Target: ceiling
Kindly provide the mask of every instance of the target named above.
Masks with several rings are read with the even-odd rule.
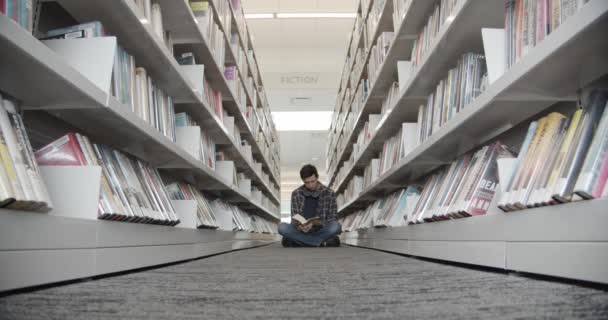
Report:
[[[340,77],[346,54],[349,34],[353,28],[354,19],[326,18],[301,18],[297,19],[248,19],[247,23],[252,36],[271,110],[276,111],[333,111]],[[281,131],[279,135],[281,155],[282,198],[288,201],[290,192],[300,183],[299,170],[303,163],[312,163],[316,165],[323,181],[325,178],[325,154],[328,135],[326,131]],[[279,12],[288,13],[301,12],[305,13],[324,12],[355,12],[358,0],[244,0],[242,3],[245,13],[270,13]],[[311,79],[315,81],[297,81],[301,79]]]

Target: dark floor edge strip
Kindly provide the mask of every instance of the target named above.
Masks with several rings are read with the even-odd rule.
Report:
[[[201,256],[196,258],[176,261],[133,269],[126,270],[89,277],[80,278],[67,280],[45,284],[25,287],[23,288],[13,289],[4,291],[0,291],[0,298],[20,294],[31,293],[62,286],[85,282],[101,280],[102,279],[119,276],[162,268],[191,262],[198,260],[205,259],[225,254],[252,249],[263,247],[276,243],[276,242],[267,243],[245,248],[240,248],[208,255]]]

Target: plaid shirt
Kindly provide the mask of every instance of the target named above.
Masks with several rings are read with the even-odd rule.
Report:
[[[307,196],[319,197],[317,212],[322,221],[325,223],[337,220],[337,205],[335,193],[329,188],[319,183],[319,188],[315,191],[310,191],[303,185],[292,192],[291,199],[291,215],[292,217],[297,214],[303,215],[304,204],[306,195]]]

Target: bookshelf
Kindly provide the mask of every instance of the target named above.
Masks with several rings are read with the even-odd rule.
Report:
[[[604,34],[608,26],[608,2],[591,0],[548,35],[466,107],[450,119],[429,137],[351,199],[347,199],[338,209],[342,217],[367,207],[392,192],[414,182],[464,154],[518,128],[532,117],[560,102],[577,100],[577,91],[608,73],[608,43]],[[599,199],[504,213],[495,206],[484,216],[388,228],[362,229],[344,234],[343,238],[347,244],[424,257],[595,282],[606,283],[606,237],[601,234],[607,222],[603,214],[607,199]],[[414,40],[429,15],[435,1],[407,1],[403,21],[396,29],[395,37],[367,97],[354,121],[354,131],[340,133],[340,123],[335,121],[332,126],[335,137],[346,134],[346,147],[332,154],[332,145],[328,151],[332,166],[330,183],[335,192],[343,192],[355,175],[359,175],[382,150],[384,142],[396,134],[402,122],[416,121],[418,106],[422,104],[458,58],[467,51],[483,52],[481,28],[504,28],[504,3],[489,1],[459,1],[451,15],[452,21],[441,27],[431,46],[401,88],[391,110],[383,115],[371,138],[356,157],[351,157],[353,146],[368,114],[378,113],[380,101],[392,83],[397,80],[396,61],[409,59]],[[337,179],[339,169],[350,157],[352,162],[341,178]],[[349,113],[350,104],[335,107],[342,113]]]
[[[167,180],[185,182],[249,213],[277,224],[280,218],[277,208],[280,202],[279,194],[278,155],[269,147],[278,144],[272,121],[269,117],[268,102],[258,98],[265,96],[258,67],[251,67],[247,58],[245,70],[238,70],[244,87],[247,74],[256,80],[251,92],[247,90],[246,105],[252,105],[256,95],[258,102],[253,114],[268,129],[254,128],[251,124],[224,75],[224,66],[214,56],[212,47],[197,25],[194,15],[186,1],[159,1],[164,28],[171,31],[175,53],[191,51],[199,63],[204,65],[205,76],[212,87],[222,93],[224,110],[234,119],[243,140],[251,146],[251,160],[232,136],[222,120],[193,84],[191,78],[177,62],[161,38],[156,35],[150,23],[146,22],[133,0],[105,1],[84,4],[80,1],[62,0],[58,4],[79,22],[99,20],[109,33],[116,37],[121,46],[136,58],[138,66],[144,67],[157,86],[174,99],[176,112],[187,112],[210,136],[239,173],[243,173],[268,200],[273,208],[253,199],[250,193],[227,181],[217,172],[134,113],[116,98],[103,90],[64,58],[6,16],[0,14],[0,91],[22,103],[25,119],[36,114],[49,114],[85,134],[97,143],[102,143],[141,159],[160,171]],[[0,209],[0,235],[3,243],[0,247],[0,265],[6,273],[0,280],[0,291],[83,278],[196,258],[234,250],[262,245],[278,240],[274,234],[176,227],[63,217],[59,212],[48,214]],[[230,43],[230,35],[223,34],[227,64],[234,56]],[[240,39],[248,39],[243,30],[236,29]],[[215,1],[211,5],[214,11],[220,1]]]
[[[0,291],[9,290],[48,283],[92,277],[99,275],[202,257],[229,251],[268,244],[275,240],[275,235],[215,230],[194,230],[106,221],[96,221],[45,215],[36,213],[18,212],[3,209],[0,219],[0,238],[2,242],[0,249],[0,263],[3,267],[3,275],[0,279]],[[28,230],[28,237],[22,237],[24,230]]]
[[[151,25],[139,22],[142,18],[137,8],[133,2],[127,0],[115,2],[100,2],[92,5],[73,0],[60,0],[61,5],[80,21],[91,21],[96,19],[102,22],[107,28],[110,33],[116,35],[124,44],[125,49],[137,57],[146,57],[142,64],[147,69],[151,67],[150,74],[155,80],[158,73],[169,77],[166,81],[174,84],[184,92],[184,96],[176,96],[176,103],[192,104],[200,108],[201,101],[190,88],[191,86],[180,72],[178,64],[162,43],[153,33]],[[236,102],[235,95],[229,87],[222,70],[223,66],[219,65],[213,56],[211,48],[200,31],[192,13],[186,1],[169,2],[161,1],[163,13],[168,11],[170,19],[165,22],[166,29],[172,30],[173,25],[179,26],[174,37],[177,44],[185,42],[194,42],[184,46],[198,55],[199,61],[205,62],[205,73],[208,77],[210,82],[225,96],[230,99],[224,103],[224,107],[235,119],[235,123],[246,135],[249,143],[253,146],[257,144],[243,114]],[[270,169],[269,160],[261,156],[263,165],[270,173],[275,185],[278,186],[278,181]],[[232,53],[229,38],[224,34],[226,52]],[[229,143],[224,136],[218,143]],[[183,51],[183,47],[178,46],[178,51]],[[220,30],[224,30],[220,22]],[[248,98],[248,104],[252,100]],[[164,84],[159,82],[160,87]]]

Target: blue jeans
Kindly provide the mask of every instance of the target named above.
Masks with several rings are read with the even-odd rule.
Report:
[[[336,236],[341,233],[341,226],[337,221],[332,221],[327,223],[320,229],[314,232],[308,233],[303,233],[297,230],[296,226],[291,224],[284,223],[280,223],[278,229],[278,233],[287,239],[291,241],[299,244],[304,246],[317,247],[324,241]]]

